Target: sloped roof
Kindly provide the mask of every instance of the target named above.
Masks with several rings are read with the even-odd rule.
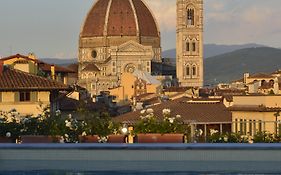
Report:
[[[68,64],[67,68],[75,72],[76,73],[78,73],[78,67],[79,67],[77,63],[74,63],[69,65]]]
[[[93,63],[92,64],[88,64],[83,70],[84,71],[88,71],[93,72],[91,71],[98,72],[100,71],[98,67]]]
[[[3,70],[0,74],[0,90],[4,91],[7,90],[68,90],[71,88],[70,87],[61,83],[42,77],[31,74],[17,70],[5,66],[4,65]]]
[[[251,78],[274,78],[274,76],[268,74],[262,73],[257,73],[248,77]]]
[[[161,85],[161,82],[154,77],[150,74],[147,72],[137,70],[135,71],[134,71],[133,75],[147,82],[147,84],[150,84]]]
[[[47,72],[51,72],[51,66],[53,65],[40,61],[39,62],[39,67],[42,71]],[[54,65],[55,67],[55,72],[66,73],[75,73],[75,71],[71,70],[71,69],[60,66]]]
[[[33,61],[37,63],[38,63],[39,68],[44,71],[47,72],[51,72],[51,66],[53,65],[44,62],[40,60],[36,59],[28,58],[30,57],[19,54],[15,54],[17,55],[12,55],[8,57],[2,58],[1,61],[4,61],[9,60],[15,58],[21,58],[25,59],[29,61]],[[55,72],[66,73],[74,73],[74,71],[70,69],[60,66],[56,65],[54,65],[55,67]]]
[[[171,115],[173,116],[177,115],[181,115],[183,120],[187,123],[193,121],[191,122],[202,123],[231,123],[231,112],[220,102],[187,102],[188,98],[184,97],[179,99],[172,101],[165,102],[155,106],[151,107],[154,111],[154,114],[160,118],[163,118],[162,111],[167,108],[171,110]],[[113,119],[113,120],[117,122],[132,123],[136,123],[139,119],[140,121],[141,111],[135,111],[118,116]]]
[[[281,111],[281,108],[278,107],[274,108],[267,107],[263,106],[259,105],[261,106],[233,106],[229,107],[229,110],[232,111],[241,111],[256,112],[276,112]]]

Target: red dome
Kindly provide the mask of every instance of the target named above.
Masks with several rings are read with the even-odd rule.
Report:
[[[94,5],[88,14],[81,32],[81,37],[85,37],[110,36],[140,36],[159,37],[159,33],[156,22],[152,14],[142,0],[98,0]]]

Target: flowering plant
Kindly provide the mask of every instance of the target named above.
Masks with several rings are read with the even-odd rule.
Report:
[[[142,110],[141,112],[140,121],[135,124],[134,128],[134,132],[135,134],[142,133],[159,133],[163,134],[170,133],[187,133],[189,130],[188,126],[184,124],[184,123],[180,115],[172,116],[171,114],[171,110],[169,109],[164,109],[162,112],[162,117],[155,116],[154,113],[153,109],[148,108],[150,109]]]
[[[20,122],[20,118],[19,113],[15,110],[13,108],[13,110],[6,112],[0,111],[0,137],[5,137],[14,139],[14,140],[19,137],[20,133],[22,128]]]
[[[99,114],[95,113],[97,114],[90,114],[86,116],[84,122],[85,120],[86,126],[85,124],[84,135],[85,133],[88,135],[97,135],[102,139],[100,140],[105,140],[105,137],[111,134],[119,134],[120,132],[121,126],[118,124],[112,122],[111,118],[108,113],[103,113]]]

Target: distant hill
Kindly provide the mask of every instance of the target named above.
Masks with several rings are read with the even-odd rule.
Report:
[[[219,55],[241,49],[246,48],[264,47],[266,47],[265,46],[257,44],[252,44],[234,45],[225,45],[209,44],[205,44],[204,47],[204,58],[207,58]],[[171,49],[162,52],[162,57],[167,58],[176,58],[176,49]]]
[[[77,61],[77,59],[75,58],[67,59],[51,58],[42,58],[41,60],[47,63],[52,64],[63,65],[61,66],[68,65],[74,63],[78,62]]]
[[[281,49],[272,48],[268,47],[261,47],[259,48],[250,48],[237,50],[233,52],[228,53],[212,57],[205,60],[204,65],[205,77],[204,75],[205,84],[216,84],[222,82],[229,82],[243,77],[244,72],[255,73],[259,72],[270,73],[281,68]]]

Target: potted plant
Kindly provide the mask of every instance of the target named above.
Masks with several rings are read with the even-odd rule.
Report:
[[[120,129],[120,125],[112,122],[111,118],[108,113],[104,113],[98,114],[100,113],[95,113],[93,114],[89,114],[85,116],[85,121],[84,119],[85,124],[84,131],[80,137],[80,141],[83,143],[123,143],[125,142],[125,138],[126,136],[121,134]]]
[[[172,116],[171,117],[171,113],[170,109],[164,109],[163,112],[163,116],[161,120],[161,118],[154,115],[154,113],[153,109],[148,109],[141,111],[140,121],[135,124],[137,125],[134,126],[135,142],[140,143],[183,143],[184,141],[184,134],[188,132],[189,131],[189,127],[183,123],[180,115]]]
[[[48,109],[45,109],[42,115],[38,115],[37,117],[29,116],[22,118],[21,123],[22,124],[21,135],[20,139],[21,143],[58,143],[60,139],[60,136],[59,138],[61,128],[57,128],[57,126],[59,126],[61,121],[60,116],[57,111],[56,115],[50,115]]]

